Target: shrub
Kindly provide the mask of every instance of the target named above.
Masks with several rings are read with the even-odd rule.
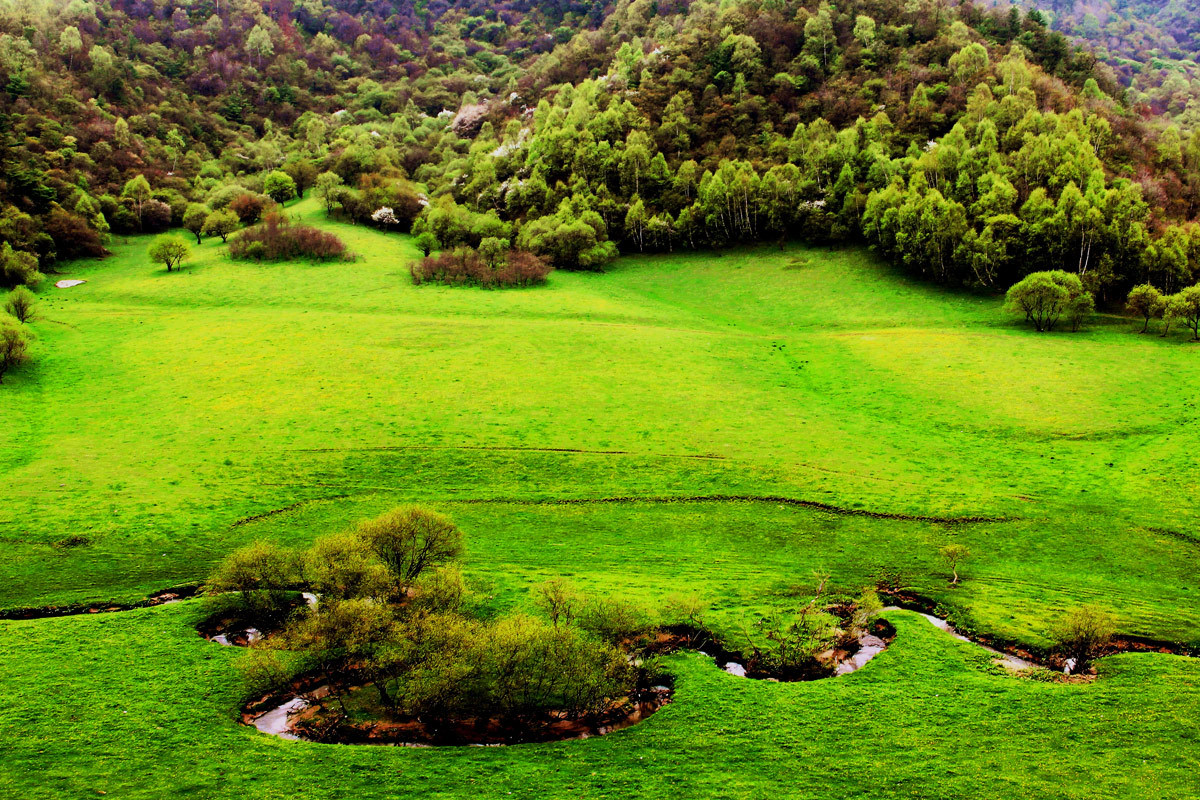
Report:
[[[268,261],[307,259],[323,261],[348,258],[345,245],[339,237],[310,226],[295,224],[282,214],[269,212],[262,223],[240,233],[230,244],[230,254],[235,258]]]
[[[273,200],[279,203],[283,203],[295,198],[297,194],[296,185],[291,175],[281,170],[271,171],[265,178],[263,186],[265,194]]]
[[[164,231],[170,227],[173,219],[173,211],[167,203],[154,199],[149,199],[142,204],[141,222],[143,231],[148,233]]]
[[[43,221],[43,229],[54,241],[56,258],[61,259],[69,259],[85,257],[96,258],[109,254],[102,243],[100,232],[90,226],[84,218],[55,207]]]
[[[267,203],[261,196],[247,193],[242,193],[233,199],[229,204],[229,210],[233,212],[243,224],[251,224],[256,222],[261,218]]]
[[[201,243],[205,225],[211,213],[209,208],[205,205],[201,203],[190,203],[187,207],[183,215],[183,227],[195,236],[197,245]]]
[[[375,599],[387,598],[395,593],[395,583],[387,567],[375,554],[367,540],[350,530],[318,537],[304,556],[305,574],[312,589],[320,595],[338,599],[364,598]]]
[[[418,285],[429,282],[451,285],[475,285],[489,288],[538,285],[544,283],[551,269],[550,265],[542,258],[526,251],[510,251],[492,267],[478,251],[467,248],[459,248],[455,250],[440,253],[436,256],[428,256],[410,267],[413,282]]]
[[[6,311],[20,322],[25,323],[32,321],[36,318],[36,296],[24,286],[18,286],[9,293],[5,305]]]
[[[38,269],[38,261],[36,256],[31,253],[20,250],[14,250],[8,242],[4,242],[0,247],[0,284],[8,286],[26,285],[35,286],[45,278]]]
[[[277,620],[285,614],[289,606],[289,597],[287,590],[295,585],[299,578],[298,560],[295,553],[272,543],[259,541],[238,549],[224,559],[209,580],[207,590],[213,593],[233,593],[237,595],[245,613],[255,620]]]
[[[28,353],[29,337],[25,330],[14,322],[6,320],[0,320],[0,383],[2,383],[4,375],[11,369],[24,363],[29,359]]]
[[[1010,288],[1006,295],[1005,310],[1015,314],[1022,314],[1039,332],[1053,330],[1059,319],[1066,315],[1075,330],[1094,307],[1094,300],[1084,287],[1078,275],[1059,270],[1032,273]]]
[[[1163,297],[1157,288],[1149,284],[1143,284],[1133,287],[1128,295],[1126,308],[1132,313],[1144,319],[1143,327],[1140,332],[1145,334],[1148,330],[1149,321],[1158,314]]]
[[[1109,612],[1097,605],[1085,605],[1068,611],[1053,627],[1050,633],[1057,649],[1064,657],[1075,661],[1074,672],[1080,672],[1086,670],[1109,642],[1115,633],[1115,619]]]

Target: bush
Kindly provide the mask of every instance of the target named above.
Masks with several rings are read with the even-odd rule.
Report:
[[[240,233],[230,244],[230,253],[234,258],[267,261],[306,259],[322,261],[348,259],[345,245],[339,237],[310,226],[295,224],[280,213],[269,213],[262,223]]]
[[[31,253],[20,250],[14,250],[8,242],[4,242],[0,247],[0,285],[11,286],[26,285],[35,286],[45,278],[38,269],[38,261],[36,256]]]
[[[1056,649],[1067,659],[1075,659],[1073,672],[1081,672],[1090,667],[1091,663],[1109,643],[1115,633],[1115,619],[1108,611],[1096,605],[1086,605],[1068,611],[1053,627],[1050,634],[1056,645]]]
[[[5,305],[5,310],[20,322],[25,323],[32,321],[36,318],[36,296],[24,286],[18,286],[9,293]]]
[[[278,203],[283,203],[295,198],[297,194],[295,182],[289,174],[280,170],[270,172],[265,178],[263,186],[265,194]]]
[[[1073,330],[1077,330],[1079,325],[1094,308],[1094,300],[1084,287],[1078,275],[1060,270],[1032,273],[1010,288],[1006,295],[1005,310],[1015,314],[1020,314],[1040,332],[1053,330],[1059,319],[1065,315],[1072,324]]]
[[[223,243],[227,241],[229,234],[233,232],[238,228],[240,223],[237,214],[230,209],[213,211],[204,218],[201,228],[203,234],[209,236],[219,236]]]
[[[207,590],[216,594],[233,593],[237,595],[243,612],[255,621],[271,621],[281,619],[290,607],[290,596],[287,591],[296,585],[299,579],[298,559],[295,553],[268,542],[259,541],[236,550],[224,559],[209,580]]]
[[[242,224],[251,224],[256,222],[261,218],[266,205],[264,198],[258,195],[246,193],[241,193],[230,202],[228,207],[238,218]]]
[[[532,286],[544,283],[551,267],[545,260],[529,252],[516,250],[508,252],[502,260],[498,260],[495,267],[489,265],[487,261],[478,251],[467,248],[459,248],[453,251],[439,253],[435,256],[428,256],[409,267],[413,282],[418,285],[429,282],[451,285],[475,285],[487,288]]]
[[[415,506],[407,506],[394,509],[359,525],[356,531],[369,545],[376,555],[386,566],[401,593],[405,592],[427,568],[438,566],[459,557],[463,550],[463,537],[461,532],[447,516]]]
[[[91,227],[84,218],[57,207],[43,220],[43,227],[46,233],[50,235],[55,244],[55,254],[58,259],[70,259],[86,257],[96,258],[109,254],[102,243],[100,232]]]
[[[0,320],[0,383],[2,383],[4,375],[11,369],[24,363],[28,360],[28,354],[29,336],[23,328],[14,322],[6,320]]]

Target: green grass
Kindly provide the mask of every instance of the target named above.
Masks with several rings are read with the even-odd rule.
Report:
[[[892,572],[978,630],[1042,646],[1054,615],[1079,602],[1102,602],[1118,615],[1122,632],[1200,644],[1195,499],[1200,478],[1199,351],[1182,340],[1135,335],[1132,322],[1107,317],[1081,334],[1036,334],[1002,316],[997,299],[941,291],[892,273],[860,250],[764,249],[622,259],[605,275],[554,273],[545,287],[507,292],[410,285],[406,266],[417,253],[407,238],[324,220],[311,200],[292,209],[343,236],[361,258],[352,264],[248,264],[229,261],[219,243],[205,242],[178,274],[147,264],[144,238],[115,243],[113,258],[68,267],[85,286],[44,290],[35,361],[0,385],[0,479],[9,492],[0,512],[0,608],[135,598],[180,582],[199,580],[229,550],[260,537],[297,545],[399,502],[421,500],[450,513],[468,534],[467,579],[495,610],[528,604],[528,586],[556,574],[660,608],[671,594],[698,591],[711,601],[710,623],[733,641],[760,614],[791,603],[817,569],[851,592]],[[240,698],[229,654],[190,635],[191,606],[111,616],[4,624],[0,672],[18,698],[0,711],[0,791],[15,796],[255,796],[535,795],[565,796],[643,793],[652,796],[1134,796],[1188,796],[1184,765],[1199,758],[1194,726],[1198,673],[1191,661],[1155,656],[1113,658],[1095,687],[1036,685],[979,669],[977,653],[899,615],[900,639],[883,660],[849,679],[797,687],[738,682],[684,656],[677,704],[648,722],[606,739],[504,750],[396,751],[273,742],[232,722]],[[655,502],[717,495],[780,496],[887,514],[999,517],[1005,521],[965,525],[841,515],[765,501]],[[951,589],[936,549],[954,539],[971,547],[964,585]],[[642,501],[561,505],[555,499],[648,498]]]

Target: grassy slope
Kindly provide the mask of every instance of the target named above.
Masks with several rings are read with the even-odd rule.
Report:
[[[232,547],[261,536],[298,544],[404,499],[424,499],[449,511],[470,535],[469,578],[498,608],[524,603],[528,584],[556,574],[659,604],[673,592],[700,590],[713,601],[712,624],[731,634],[821,568],[852,589],[891,569],[987,631],[1039,643],[1055,610],[1088,599],[1114,607],[1126,632],[1200,642],[1195,596],[1200,540],[1194,537],[1196,349],[1136,334],[1114,320],[1077,335],[1036,335],[1001,319],[995,300],[942,293],[885,272],[863,253],[796,249],[625,259],[606,275],[555,274],[546,288],[497,292],[410,286],[405,265],[415,253],[405,238],[327,222],[364,257],[353,265],[246,265],[228,261],[216,243],[205,243],[182,273],[168,275],[145,264],[143,240],[117,246],[115,258],[72,268],[88,285],[46,292],[38,363],[5,381],[0,473],[12,496],[0,511],[0,607],[133,597],[200,576]],[[39,732],[0,771],[15,787],[52,762],[68,796],[92,779],[123,787],[122,796],[160,796],[195,779],[213,797],[217,771],[233,771],[251,796],[289,796],[255,768],[262,753],[311,766],[312,796],[331,794],[340,780],[415,788],[447,768],[463,780],[437,784],[449,796],[473,778],[524,787],[553,778],[553,794],[615,790],[629,781],[665,797],[674,779],[690,791],[752,796],[799,779],[793,754],[820,761],[810,785],[853,794],[854,774],[895,775],[899,793],[968,794],[997,780],[1039,794],[1064,781],[1063,797],[1111,795],[1116,784],[1068,779],[1074,764],[1124,777],[1141,770],[1142,745],[1180,737],[1177,757],[1195,760],[1195,740],[1170,731],[1174,710],[1149,713],[1174,695],[1194,719],[1197,673],[1189,663],[1151,657],[1113,660],[1115,679],[1097,690],[1031,686],[937,662],[949,645],[917,628],[893,666],[912,681],[868,680],[866,671],[838,688],[735,686],[684,659],[679,706],[609,741],[481,754],[367,752],[265,742],[230,723],[237,699],[227,655],[184,636],[152,643],[154,631],[181,630],[174,609],[121,616],[5,625],[0,673],[16,674],[20,703],[1,712],[0,743],[29,723]],[[1014,521],[963,526],[839,516],[766,502],[523,505],[504,500],[774,494],[895,513],[1006,516]],[[207,753],[217,764],[185,780],[168,770],[154,791],[145,778],[168,745],[127,760],[145,725],[108,726],[134,671],[170,742],[186,738],[188,759]],[[945,774],[946,760],[973,756],[943,734],[949,724],[983,727],[996,751]],[[967,583],[950,591],[935,550],[954,537],[972,546]],[[1177,797],[1183,779],[1160,759],[1146,786]],[[955,699],[924,713],[930,687],[949,683]],[[58,650],[72,636],[90,642],[83,655]],[[92,538],[84,548],[52,545],[77,532]],[[175,708],[183,696],[207,696],[197,710]],[[1028,736],[1000,742],[1011,726],[1032,725]],[[76,747],[94,735],[106,758]],[[653,770],[636,770],[634,761],[666,755]],[[852,719],[865,705],[878,709],[869,724]],[[235,525],[276,508],[290,511]]]

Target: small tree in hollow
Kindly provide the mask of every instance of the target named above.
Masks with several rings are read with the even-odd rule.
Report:
[[[179,265],[190,253],[190,247],[186,241],[176,235],[163,234],[154,239],[147,251],[152,262],[164,264],[169,272]]]

